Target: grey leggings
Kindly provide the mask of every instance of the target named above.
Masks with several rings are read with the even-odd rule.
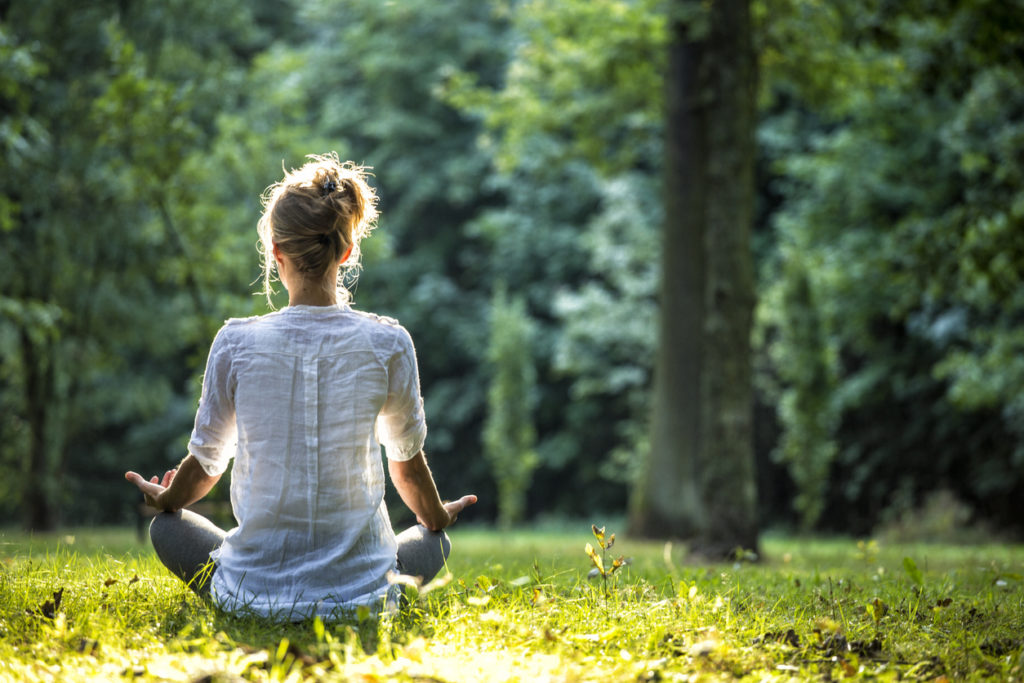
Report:
[[[200,596],[206,597],[209,593],[210,580],[217,567],[210,559],[210,554],[223,543],[226,532],[204,517],[188,510],[157,514],[150,526],[150,536],[157,555],[163,564]],[[450,552],[450,540],[444,532],[432,532],[417,524],[397,535],[397,556],[398,570],[403,574],[421,577],[427,583],[441,570]]]

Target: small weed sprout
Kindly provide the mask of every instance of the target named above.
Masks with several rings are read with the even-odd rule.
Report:
[[[613,547],[615,540],[615,533],[605,536],[605,527],[599,528],[592,524],[592,532],[596,539],[601,552],[599,556],[592,545],[587,543],[584,550],[591,560],[594,566],[588,574],[588,578],[601,577],[604,597],[607,601],[609,586],[609,581],[613,580],[615,573],[621,568],[629,564],[631,559],[620,556],[608,563],[608,551]]]
[[[855,554],[855,558],[868,565],[876,563],[879,552],[879,546],[876,540],[872,539],[867,541],[861,540],[857,542],[857,551]]]

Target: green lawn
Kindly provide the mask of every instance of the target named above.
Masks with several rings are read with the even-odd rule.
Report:
[[[746,679],[905,679],[1024,678],[1024,546],[877,545],[845,539],[766,538],[762,561],[708,565],[683,562],[683,548],[619,538],[608,557],[629,556],[633,560],[607,583],[586,577],[592,566],[583,546],[597,543],[586,523],[557,530],[502,532],[468,525],[454,530],[450,582],[421,595],[415,605],[379,623],[276,625],[220,614],[199,601],[165,571],[131,530],[82,529],[47,537],[0,531],[0,680],[332,680],[475,681],[479,680],[630,681]]]

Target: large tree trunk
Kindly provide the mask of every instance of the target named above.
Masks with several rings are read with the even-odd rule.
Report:
[[[752,410],[750,332],[754,299],[750,231],[752,216],[756,68],[751,36],[748,0],[714,0],[708,5],[688,0],[677,0],[672,6],[666,117],[665,223],[663,235],[660,338],[656,362],[650,454],[634,494],[631,524],[634,534],[687,539],[695,551],[718,557],[739,548],[755,549],[757,545],[756,504],[752,444]]]

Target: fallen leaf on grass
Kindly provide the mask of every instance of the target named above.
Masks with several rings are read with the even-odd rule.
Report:
[[[357,681],[361,683],[382,683],[385,679],[378,675],[374,673],[361,673],[357,674],[353,680]]]
[[[839,658],[838,662],[843,672],[843,677],[850,678],[856,676],[859,668],[845,658]]]
[[[52,600],[47,600],[42,603],[35,610],[26,610],[27,614],[41,616],[47,619],[53,620],[60,609],[64,590],[63,587],[54,592]]]
[[[794,629],[790,628],[784,632],[768,632],[758,638],[754,639],[753,644],[758,645],[767,642],[780,642],[795,648],[800,648],[800,638]]]

